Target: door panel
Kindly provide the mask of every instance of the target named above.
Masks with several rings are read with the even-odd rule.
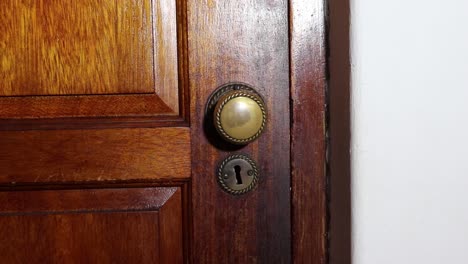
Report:
[[[139,0],[107,1],[88,0],[56,1],[11,0],[0,2],[0,48],[0,79],[2,80],[0,92],[0,119],[10,120],[7,124],[31,124],[25,128],[44,127],[37,119],[81,118],[76,123],[84,123],[83,118],[107,117],[112,118],[128,118],[145,122],[164,121],[170,117],[182,120],[180,116],[186,97],[184,75],[185,24],[182,16],[186,11],[180,1]],[[59,120],[59,124],[66,126],[67,121]]]
[[[182,191],[177,187],[156,187],[154,188],[105,189],[37,191],[0,192],[1,205],[0,222],[0,255],[3,263],[169,263],[182,263],[184,258],[183,225],[183,214]]]

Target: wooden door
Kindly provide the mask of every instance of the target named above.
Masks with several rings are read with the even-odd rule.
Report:
[[[324,77],[325,63],[323,2],[301,0],[286,1],[98,0],[7,0],[0,3],[0,263],[325,263],[325,120]],[[205,107],[210,94],[219,86],[233,82],[249,83],[264,97],[269,116],[265,131],[259,139],[245,146],[234,146],[220,140],[206,123]],[[238,153],[246,154],[258,163],[260,175],[259,185],[252,191],[239,196],[228,194],[220,188],[216,180],[216,168],[225,157]]]

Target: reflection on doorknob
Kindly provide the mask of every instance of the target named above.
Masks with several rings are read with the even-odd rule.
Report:
[[[266,126],[267,118],[267,114],[264,102],[260,95],[252,88],[244,84],[228,84],[217,89],[210,99],[208,107],[214,107],[213,116],[214,126],[221,137],[230,143],[242,145],[247,144],[257,139],[261,134]]]

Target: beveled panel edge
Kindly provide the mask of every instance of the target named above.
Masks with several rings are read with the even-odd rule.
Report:
[[[187,0],[176,0],[177,24],[177,33],[178,57],[177,61],[178,67],[179,108],[178,112],[180,117],[189,124],[190,122],[190,93],[189,70],[189,58],[188,35],[188,15]]]
[[[140,95],[135,97],[115,96],[93,96],[72,98],[70,97],[52,97],[48,98],[42,97],[35,101],[28,101],[28,98],[9,98],[17,100],[21,102],[9,104],[8,101],[0,101],[0,106],[10,111],[15,118],[7,118],[4,114],[0,113],[0,131],[5,130],[39,130],[62,129],[88,129],[140,127],[173,127],[175,126],[184,127],[188,126],[188,121],[181,115],[174,114],[168,106],[156,95]],[[43,108],[53,111],[57,111],[57,105],[65,105],[69,112],[75,111],[80,112],[77,116],[48,118],[46,109],[45,113]],[[118,116],[117,113],[124,110],[128,112],[129,116]],[[146,111],[145,115],[139,115],[136,113]],[[28,118],[20,118],[22,114],[30,117]],[[57,100],[52,105],[49,99]],[[102,112],[106,112],[109,116],[102,115]],[[95,116],[86,116],[86,114],[92,114]]]
[[[151,0],[152,4],[153,48],[153,66],[155,85],[155,93],[171,108],[174,113],[179,114],[179,106],[178,67],[177,63],[178,59],[178,53],[177,16],[178,8],[176,5],[176,1],[165,1]]]
[[[140,117],[136,118],[128,117],[112,117],[108,118],[104,117],[100,118],[65,118],[43,119],[13,120],[15,119],[0,119],[0,131],[16,131],[39,130],[57,130],[80,129],[93,129],[128,128],[147,128],[170,127],[188,127],[189,125],[188,121],[183,118],[185,117],[166,115],[160,115],[152,117]]]
[[[159,215],[158,215],[160,226],[159,232],[160,246],[160,263],[186,263],[188,258],[187,251],[187,245],[184,241],[188,240],[187,231],[188,226],[186,224],[187,222],[185,218],[187,215],[183,212],[188,209],[186,203],[184,203],[184,191],[178,188],[167,200],[159,210]]]
[[[14,119],[18,120],[25,119],[72,118],[84,118],[116,116],[123,114],[126,116],[150,116],[162,114],[170,115],[174,115],[171,109],[167,106],[163,100],[156,95],[135,95],[131,96],[117,95],[99,95],[97,96],[58,96],[42,97],[38,96],[30,97],[12,97],[1,100],[2,110],[0,113],[0,119]]]
[[[11,215],[16,215],[60,213],[92,213],[115,212],[148,211],[155,211],[161,209],[172,197],[181,188],[176,186],[166,187],[161,187],[124,188],[78,189],[46,190],[26,190],[10,192],[6,191],[0,191],[0,198],[3,202],[0,205],[0,216]],[[41,197],[31,198],[31,195],[22,195],[26,193],[35,194]],[[139,199],[133,199],[134,195],[138,195]],[[57,201],[52,204],[47,201]],[[92,204],[87,201],[93,200]],[[119,199],[110,199],[113,197]]]
[[[34,183],[30,182],[22,183],[0,183],[0,192],[10,191],[14,192],[19,191],[19,192],[24,191],[63,190],[78,190],[93,189],[97,190],[104,189],[124,189],[122,188],[131,189],[135,188],[174,187],[180,187],[184,192],[188,191],[189,186],[191,182],[191,178],[181,178],[175,179],[157,179],[147,180],[143,179],[137,180],[113,180],[97,181],[75,182],[71,181],[67,182],[54,182]]]

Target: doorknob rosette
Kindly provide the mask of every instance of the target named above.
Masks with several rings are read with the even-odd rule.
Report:
[[[263,100],[259,94],[252,88],[243,84],[231,84],[222,87],[217,90],[211,98],[208,107],[214,107],[213,116],[214,126],[221,137],[225,140],[233,144],[244,145],[256,140],[263,132],[267,121],[267,111]]]

